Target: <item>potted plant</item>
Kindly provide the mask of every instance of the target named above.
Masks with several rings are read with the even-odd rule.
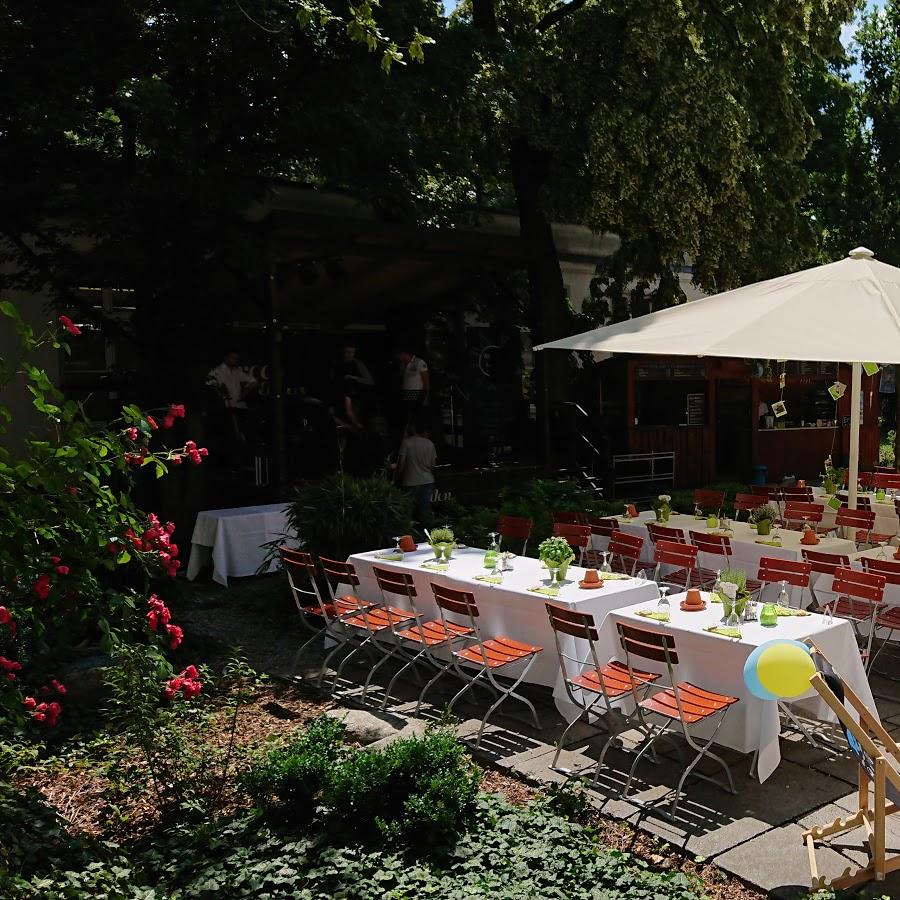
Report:
[[[559,581],[564,581],[568,566],[574,558],[574,553],[568,542],[563,537],[550,537],[542,542],[538,549],[539,558],[551,571],[557,569],[557,577]]]
[[[435,554],[435,559],[439,560],[442,556],[446,561],[450,560],[455,540],[454,531],[447,526],[432,530],[430,534],[430,542]]]
[[[652,505],[656,515],[656,522],[667,522],[671,514],[671,495],[665,494],[660,494]]]
[[[770,534],[773,521],[777,518],[778,513],[774,506],[770,504],[764,504],[752,510],[750,517],[750,521],[756,525],[757,533],[761,536],[765,536]]]

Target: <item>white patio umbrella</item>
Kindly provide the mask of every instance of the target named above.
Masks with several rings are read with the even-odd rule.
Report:
[[[813,361],[847,362],[852,364],[849,481],[849,505],[855,509],[859,458],[861,367],[862,362],[900,363],[900,269],[875,260],[873,252],[861,246],[851,251],[846,259],[702,298],[609,326],[540,345],[534,349],[582,350],[609,353],[666,354]]]

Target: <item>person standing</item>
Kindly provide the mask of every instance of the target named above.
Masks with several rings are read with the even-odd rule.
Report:
[[[397,356],[399,362],[402,368],[402,394],[405,407],[410,413],[414,413],[429,404],[430,384],[430,375],[426,362],[407,349],[401,349]]]
[[[366,400],[375,382],[365,363],[356,356],[356,346],[348,342],[342,347],[340,356],[332,366],[331,379],[334,401],[334,411],[338,418],[348,423],[358,431],[362,428],[365,415]]]
[[[413,497],[414,513],[415,518],[424,528],[430,528],[432,523],[431,500],[435,488],[434,468],[437,458],[435,446],[428,436],[422,423],[416,418],[412,427],[412,433],[403,440],[400,447],[397,468],[400,485]]]
[[[257,384],[256,379],[239,365],[240,360],[239,353],[235,350],[227,350],[224,355],[222,363],[209,371],[206,384],[218,390],[223,399],[226,410],[247,409],[245,398],[247,391]]]

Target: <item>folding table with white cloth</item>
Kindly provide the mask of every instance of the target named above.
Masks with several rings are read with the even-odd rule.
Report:
[[[858,492],[858,498],[868,498],[872,509],[876,516],[873,530],[877,533],[893,535],[892,543],[896,543],[900,525],[893,499],[889,498],[879,501],[874,492]],[[836,521],[837,509],[828,505],[828,501],[834,496],[825,492],[823,487],[813,487],[813,502],[823,504],[824,506],[822,526],[826,528],[836,528]]]
[[[544,603],[548,600],[567,607],[592,613],[599,625],[610,610],[640,602],[655,602],[659,594],[655,582],[639,578],[606,581],[600,589],[581,589],[578,584],[586,570],[573,565],[568,568],[567,581],[554,598],[528,589],[548,586],[549,573],[536,558],[516,557],[513,561],[513,571],[504,572],[502,584],[493,584],[475,579],[490,573],[484,566],[484,550],[469,548],[455,550],[446,572],[422,567],[433,560],[433,553],[429,545],[421,545],[418,551],[404,554],[402,560],[378,559],[375,551],[352,555],[347,561],[354,565],[360,583],[358,594],[362,600],[381,601],[382,597],[373,572],[373,566],[411,574],[417,592],[416,603],[418,612],[426,619],[439,618],[439,613],[430,586],[432,582],[473,592],[480,612],[479,625],[486,639],[500,634],[543,648],[527,675],[528,683],[554,686],[559,674],[559,665],[552,631]],[[396,598],[388,598],[390,603],[396,603]]]
[[[191,540],[192,545],[187,570],[187,578],[192,581],[211,560],[213,567],[213,580],[227,588],[229,577],[242,577],[256,574],[264,562],[268,549],[263,545],[287,534],[287,511],[289,504],[283,502],[265,505],[202,511],[198,514]],[[268,572],[277,567],[277,560],[273,560],[268,567]]]
[[[679,607],[686,594],[671,595],[671,622],[663,623],[638,615],[637,610],[655,610],[655,604],[640,603],[633,606],[611,610],[600,629],[598,648],[603,662],[614,657],[624,662],[625,656],[618,639],[616,626],[619,621],[645,630],[662,631],[673,635],[679,659],[675,677],[713,691],[739,698],[740,702],[730,708],[716,739],[717,744],[748,754],[758,751],[757,772],[760,781],[765,781],[778,766],[781,758],[779,742],[780,720],[777,702],[759,700],[748,691],[743,681],[743,667],[749,655],[758,646],[772,639],[803,640],[812,639],[835,669],[875,714],[875,705],[850,622],[836,619],[831,625],[820,615],[780,617],[776,627],[765,627],[756,622],[740,623],[740,640],[703,631],[707,627],[721,624],[722,606],[709,602],[710,594],[702,592],[708,608],[697,612],[685,612]],[[790,702],[797,710],[822,721],[834,721],[832,714],[811,689],[809,694]],[[577,710],[568,699],[561,677],[554,690],[556,705],[564,715],[573,716]],[[665,666],[641,658],[640,668],[665,673]],[[708,737],[714,724],[694,726],[699,737]],[[631,701],[626,699],[623,711],[631,711]]]
[[[800,561],[802,556],[801,532],[778,528],[777,536],[781,544],[775,547],[773,535],[760,537],[746,522],[731,521],[729,535],[733,552],[729,568],[744,570],[749,579],[755,579],[759,569],[759,562],[762,557],[772,557]],[[644,538],[643,558],[652,559],[652,546],[646,524],[655,520],[655,514],[651,511],[641,514],[640,519],[620,520],[620,527],[623,531]],[[720,533],[718,528],[708,528],[705,519],[699,520],[692,515],[672,514],[665,526],[682,529],[688,542],[691,531],[714,534]],[[856,546],[851,540],[836,537],[827,536],[819,538],[819,543],[809,548],[818,551],[837,554],[852,554],[856,552]],[[724,568],[721,558],[700,552],[697,564],[702,568],[714,570]],[[765,588],[761,599],[775,601],[780,588],[777,584]],[[789,585],[788,592],[791,605],[797,606],[801,605],[800,589]],[[809,605],[809,596],[802,599],[803,605]]]

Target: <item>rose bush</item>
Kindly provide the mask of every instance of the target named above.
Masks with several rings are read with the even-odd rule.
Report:
[[[66,399],[52,384],[45,371],[29,362],[36,351],[49,346],[68,354],[67,336],[77,340],[81,330],[66,315],[39,334],[24,322],[12,303],[1,301],[0,315],[13,323],[20,339],[21,353],[15,362],[0,357],[0,394],[26,389],[35,409],[45,417],[42,433],[31,435],[21,445],[0,447],[0,711],[12,723],[53,726],[64,712],[65,685],[58,680],[61,665],[80,648],[100,645],[110,655],[125,643],[141,642],[167,649],[176,649],[184,636],[163,602],[149,590],[152,578],[174,577],[180,566],[178,545],[173,540],[174,525],[135,508],[129,493],[135,470],[151,467],[158,478],[166,474],[168,463],[201,463],[207,451],[190,440],[177,449],[153,449],[154,435],[185,416],[184,406],[175,402],[162,411],[162,428],[154,418],[131,404],[122,408],[120,420],[98,427],[87,419],[80,404]],[[7,407],[0,404],[0,439],[12,417]]]

